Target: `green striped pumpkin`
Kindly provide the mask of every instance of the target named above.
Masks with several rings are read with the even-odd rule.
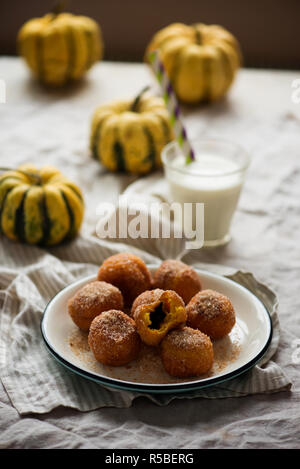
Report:
[[[100,162],[111,171],[117,171],[135,174],[146,174],[157,168],[161,167],[161,149],[174,138],[173,132],[169,122],[169,117],[162,98],[150,96],[144,96],[144,90],[133,100],[127,100],[117,101],[98,107],[94,113],[92,120],[90,142],[91,151],[94,158]]]
[[[239,43],[231,33],[219,25],[208,25],[201,23],[197,23],[190,26],[180,23],[173,23],[158,31],[151,40],[145,51],[145,60],[149,62],[149,54],[155,50],[159,50],[161,59],[170,78],[173,87],[178,99],[182,102],[189,104],[214,101],[224,96],[235,79],[236,73],[241,65],[242,59]]]
[[[16,170],[10,170],[0,175],[0,229],[2,233],[12,240],[26,243],[51,246],[72,238],[78,233],[83,219],[84,205],[80,189],[72,182],[67,179],[54,167],[46,166],[38,170],[33,165],[22,165]]]
[[[50,13],[41,18],[34,18],[25,23],[19,31],[17,40],[19,53],[25,60],[27,64],[37,78],[46,85],[55,86],[61,86],[66,84],[71,81],[78,80],[95,63],[103,57],[103,43],[100,26],[92,19],[84,16],[78,16],[67,13]]]

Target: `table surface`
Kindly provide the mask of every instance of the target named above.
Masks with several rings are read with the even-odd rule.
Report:
[[[300,221],[300,104],[292,101],[293,81],[300,78],[300,72],[253,70],[243,69],[239,74],[227,98],[213,105],[190,109],[183,108],[184,121],[191,137],[201,135],[229,139],[242,144],[251,155],[251,165],[233,224],[233,239],[227,247],[203,252],[202,261],[229,265],[253,272],[257,278],[270,286],[278,294],[281,329],[281,343],[274,359],[280,364],[293,382],[292,391],[218,400],[198,399],[189,400],[179,399],[162,408],[140,397],[127,409],[108,408],[83,413],[67,408],[58,408],[45,415],[18,416],[0,383],[0,447],[21,448],[240,448],[299,448],[300,405],[300,302],[299,289],[300,267],[299,237]],[[91,116],[96,106],[114,99],[133,96],[149,82],[157,92],[156,84],[146,65],[102,62],[93,68],[86,79],[66,92],[60,91],[47,92],[30,78],[28,71],[19,59],[4,57],[0,59],[0,78],[6,83],[6,104],[0,104],[1,124],[0,166],[12,166],[28,161],[56,165],[80,185],[87,196],[87,210],[83,231],[90,232],[94,229],[96,200],[115,201],[119,194],[135,179],[131,176],[117,176],[103,171],[99,164],[91,159],[87,148]],[[111,183],[111,192],[101,193],[101,179]]]

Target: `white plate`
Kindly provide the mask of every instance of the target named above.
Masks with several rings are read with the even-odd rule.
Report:
[[[48,350],[60,363],[75,373],[104,385],[120,389],[151,393],[173,393],[184,392],[211,386],[233,378],[249,370],[260,360],[267,350],[272,338],[272,325],[270,316],[262,302],[246,288],[235,282],[222,276],[205,271],[197,270],[203,289],[211,288],[229,297],[234,307],[236,314],[236,323],[229,336],[214,342],[214,349],[215,359],[213,368],[208,375],[186,380],[172,378],[164,371],[159,355],[159,348],[144,347],[138,359],[128,365],[120,367],[110,367],[102,365],[95,360],[87,345],[87,334],[80,331],[71,320],[67,310],[67,301],[80,288],[87,283],[96,280],[94,276],[87,277],[72,284],[60,291],[48,304],[44,312],[41,324],[42,335]],[[148,266],[151,271],[156,269],[152,266]]]

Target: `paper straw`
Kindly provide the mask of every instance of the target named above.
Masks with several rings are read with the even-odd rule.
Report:
[[[182,150],[186,160],[186,164],[189,164],[190,162],[195,160],[195,155],[192,147],[188,140],[186,131],[181,121],[179,105],[177,101],[176,96],[170,81],[163,64],[159,57],[159,52],[156,50],[150,53],[148,57],[156,77],[163,91],[163,98],[170,115],[170,122],[179,145]]]

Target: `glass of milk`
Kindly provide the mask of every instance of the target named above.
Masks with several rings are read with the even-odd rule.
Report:
[[[170,142],[162,151],[162,159],[171,197],[174,202],[187,203],[195,203],[199,202],[204,204],[204,247],[212,247],[226,244],[230,239],[230,225],[237,206],[246,171],[249,165],[250,160],[248,155],[243,148],[231,142],[211,139],[199,139],[191,142],[196,156],[195,160],[189,164],[185,164],[185,158],[177,141]],[[196,220],[190,220],[194,227]]]

